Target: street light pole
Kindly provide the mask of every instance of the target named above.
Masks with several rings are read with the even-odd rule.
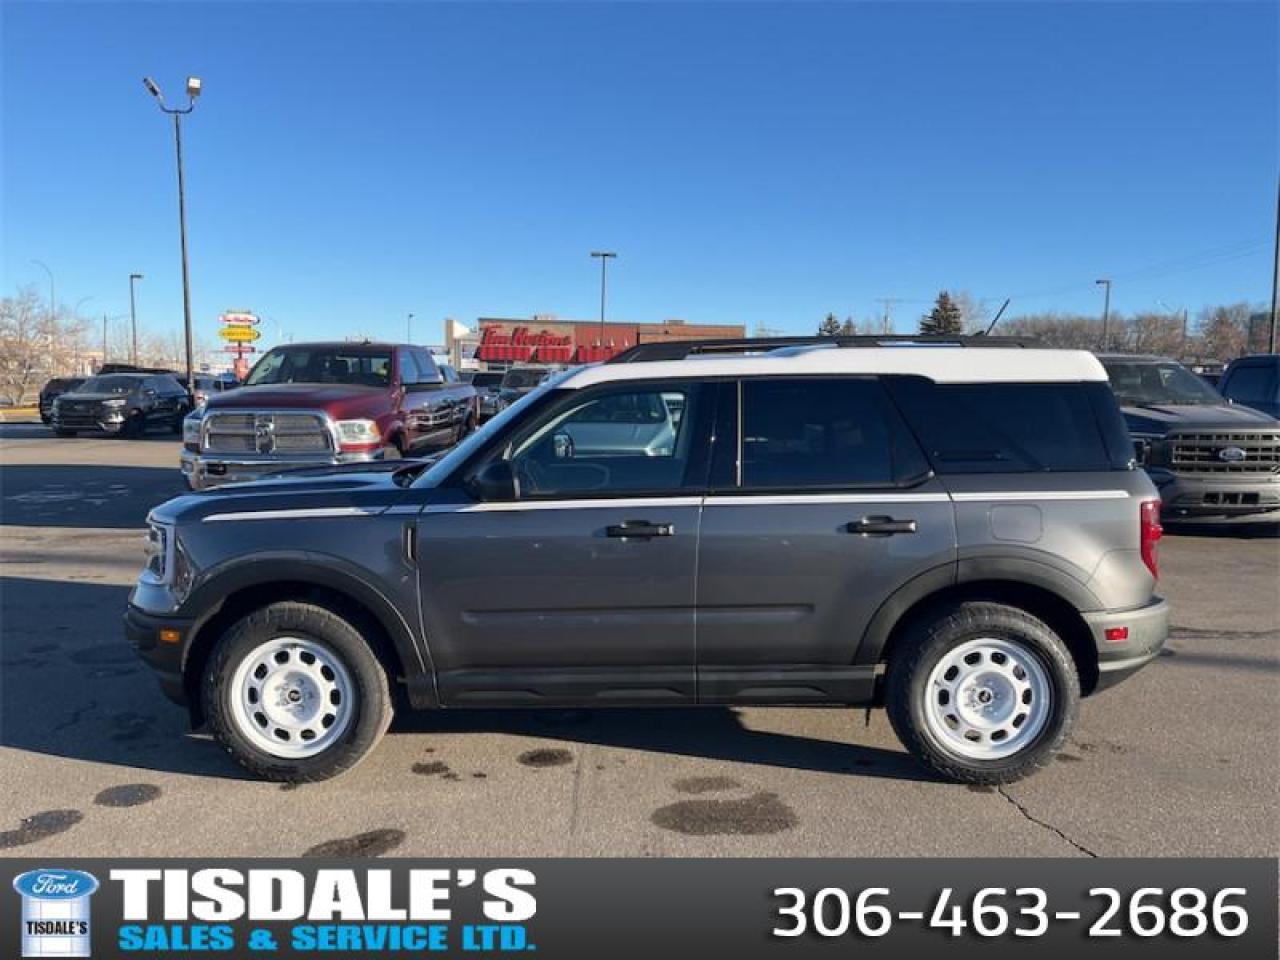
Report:
[[[406,320],[406,343],[412,343],[412,335],[411,331],[412,327],[412,322],[415,315],[412,313],[408,313]]]
[[[56,320],[57,315],[57,311],[54,276],[52,270],[43,261],[37,260],[31,260],[31,263],[41,267],[48,274],[50,289],[50,317]]]
[[[1278,310],[1280,306],[1277,299],[1280,294],[1280,186],[1278,186],[1277,195],[1276,226],[1276,232],[1274,248],[1273,282],[1268,338],[1268,353],[1276,353],[1277,343]]]
[[[606,293],[607,287],[607,260],[618,257],[615,251],[592,251],[589,255],[593,258],[599,258],[601,263],[601,287],[600,310],[600,345],[604,348],[605,338]]]
[[[1108,278],[1095,280],[1096,285],[1102,285],[1105,291],[1104,298],[1104,306],[1102,332],[1102,349],[1104,352],[1108,349],[1109,337],[1109,306],[1112,280]]]
[[[130,296],[130,311],[132,335],[132,339],[131,362],[136,366],[138,361],[138,351],[137,334],[135,288],[135,281],[143,278],[142,274],[131,273],[129,276]]]
[[[194,390],[193,353],[193,332],[191,315],[189,273],[185,216],[185,188],[181,130],[181,117],[193,111],[196,100],[202,91],[202,83],[199,77],[188,77],[186,91],[189,101],[187,107],[182,109],[166,107],[161,90],[152,78],[148,77],[143,80],[145,88],[156,99],[161,111],[172,116],[174,123],[178,186],[181,256],[183,288],[186,381],[188,390]]]

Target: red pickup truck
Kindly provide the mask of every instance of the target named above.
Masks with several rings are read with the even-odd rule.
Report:
[[[224,483],[250,480],[282,470],[420,454],[454,444],[475,427],[479,414],[476,390],[460,380],[453,368],[438,364],[427,349],[411,345],[362,342],[285,344],[268,351],[251,370],[242,388],[213,396],[185,420],[181,470],[190,487],[197,490]]]

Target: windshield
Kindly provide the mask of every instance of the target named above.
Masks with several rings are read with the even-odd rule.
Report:
[[[127,394],[137,388],[141,381],[140,377],[121,375],[107,375],[90,378],[74,391],[81,393],[108,394]]]
[[[546,371],[538,369],[513,369],[507,371],[502,378],[501,387],[508,389],[524,389],[532,387],[540,383],[546,375]]]
[[[267,353],[253,368],[245,381],[245,386],[304,383],[309,384],[346,384],[382,387],[389,385],[391,377],[391,351],[338,345],[278,347]]]
[[[1132,362],[1106,360],[1104,366],[1120,405],[1218,405],[1224,402],[1222,396],[1201,378],[1176,362]]]
[[[551,377],[491,419],[433,464],[415,481],[414,485],[430,488],[439,485],[453,470],[455,466],[465,461],[476,450],[485,444],[498,432],[504,429],[508,423],[522,415],[524,411],[548,391],[554,388],[571,371],[566,371],[561,375]]]

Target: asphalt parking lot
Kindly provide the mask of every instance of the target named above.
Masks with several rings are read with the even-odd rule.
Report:
[[[936,783],[901,750],[883,714],[846,710],[471,711],[400,716],[379,749],[348,777],[294,789],[250,781],[204,736],[187,733],[184,711],[165,700],[124,641],[119,623],[130,585],[142,563],[142,523],[148,508],[181,491],[175,440],[56,439],[36,425],[0,425],[0,696],[0,852],[13,856],[260,856],[394,854],[432,856],[1033,856],[1277,856],[1280,843],[1280,540],[1274,536],[1169,535],[1162,545],[1163,589],[1174,605],[1174,630],[1166,654],[1134,679],[1084,704],[1073,738],[1050,770],[1000,791]]]

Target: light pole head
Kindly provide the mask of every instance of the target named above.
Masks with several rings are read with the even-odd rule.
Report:
[[[144,275],[137,273],[132,273],[128,276],[130,280],[139,280],[144,278]]]
[[[1111,282],[1109,278],[1096,279],[1095,284],[1098,285],[1105,285],[1109,286]]]
[[[187,78],[186,91],[190,99],[194,101],[200,94],[202,90],[202,83],[201,78],[192,76]]]
[[[144,77],[143,82],[146,89],[154,98],[163,103],[163,96],[160,89],[154,80],[149,77]]]
[[[608,251],[592,251],[590,254],[591,257],[608,258],[616,258],[617,256],[616,252]]]

